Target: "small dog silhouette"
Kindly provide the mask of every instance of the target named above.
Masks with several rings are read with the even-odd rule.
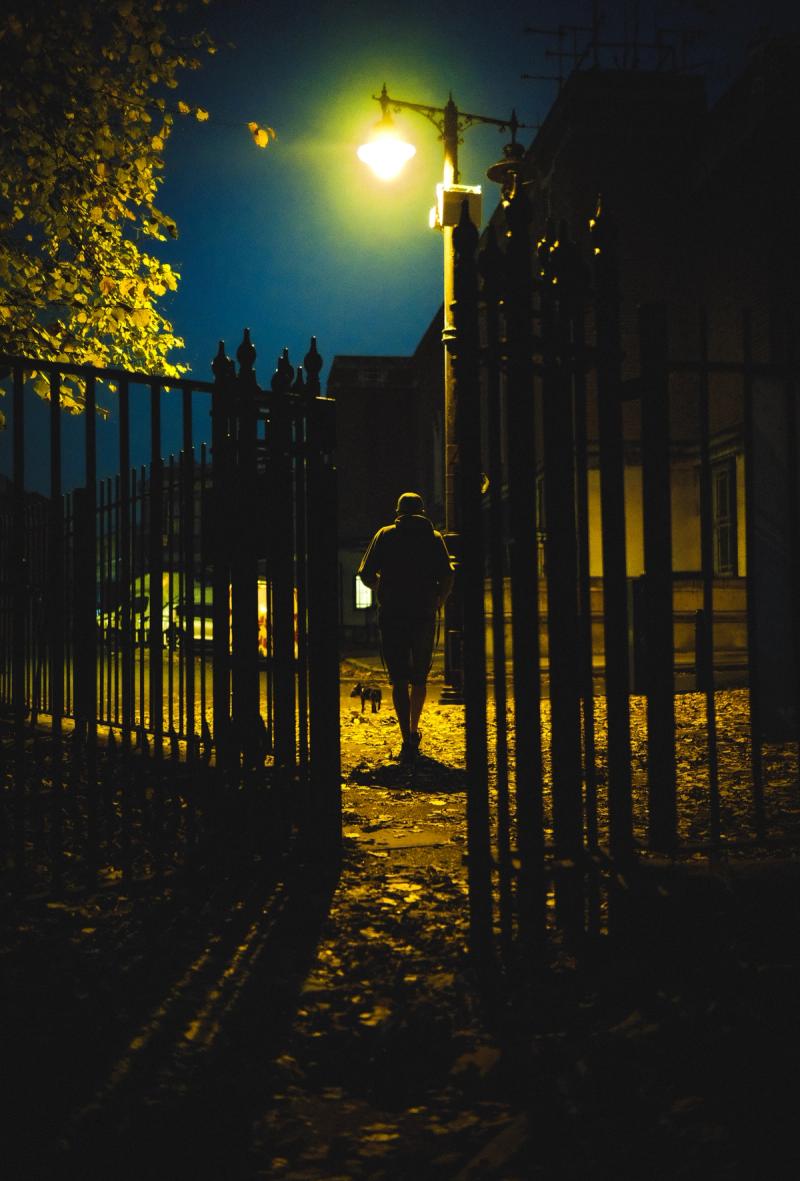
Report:
[[[376,713],[381,709],[382,695],[381,687],[367,685],[360,682],[353,687],[350,697],[360,697],[361,703],[361,712],[364,713],[366,702],[369,701],[371,705],[371,712]]]

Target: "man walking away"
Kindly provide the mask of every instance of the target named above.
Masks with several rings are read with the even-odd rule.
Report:
[[[422,496],[407,491],[398,498],[395,522],[378,530],[363,557],[357,573],[366,586],[377,591],[379,628],[384,661],[392,687],[392,697],[402,736],[401,761],[413,761],[420,744],[419,720],[426,697],[426,684],[432,661],[437,616],[452,588],[454,576],[450,558],[443,538],[426,515]]]

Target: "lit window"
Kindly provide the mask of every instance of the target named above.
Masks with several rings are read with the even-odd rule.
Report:
[[[373,603],[373,591],[364,584],[358,576],[354,577],[355,600],[355,609],[366,609],[372,607]]]

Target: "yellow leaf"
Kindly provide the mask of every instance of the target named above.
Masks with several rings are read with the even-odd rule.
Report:
[[[164,142],[160,135],[152,136],[151,143],[152,148],[156,151],[162,151],[164,147]]]
[[[179,113],[184,114],[189,114],[191,110],[190,106],[184,100],[180,100],[177,105]]]
[[[81,413],[84,407],[84,402],[76,394],[75,390],[69,386],[61,384],[60,389],[60,399],[62,408],[68,413],[74,415]]]
[[[103,210],[101,206],[96,205],[91,208],[90,213],[90,217],[93,222],[97,223],[101,221],[103,217]]]
[[[204,122],[209,119],[209,113],[208,111],[198,107],[195,112],[195,116],[197,121]]]
[[[252,121],[247,124],[256,145],[261,148],[266,148],[270,140],[276,138],[276,133],[274,129],[270,127],[263,127],[256,122]]]
[[[377,1003],[372,1010],[366,1011],[359,1014],[359,1019],[365,1026],[375,1026],[386,1020],[391,1014],[391,1009],[385,1004]]]

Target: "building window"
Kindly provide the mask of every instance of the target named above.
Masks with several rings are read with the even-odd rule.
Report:
[[[358,576],[354,576],[354,604],[356,609],[367,609],[373,607],[373,591],[364,584]]]
[[[735,576],[738,570],[737,553],[736,484],[735,460],[732,456],[712,465],[712,517],[714,574],[721,576]]]

